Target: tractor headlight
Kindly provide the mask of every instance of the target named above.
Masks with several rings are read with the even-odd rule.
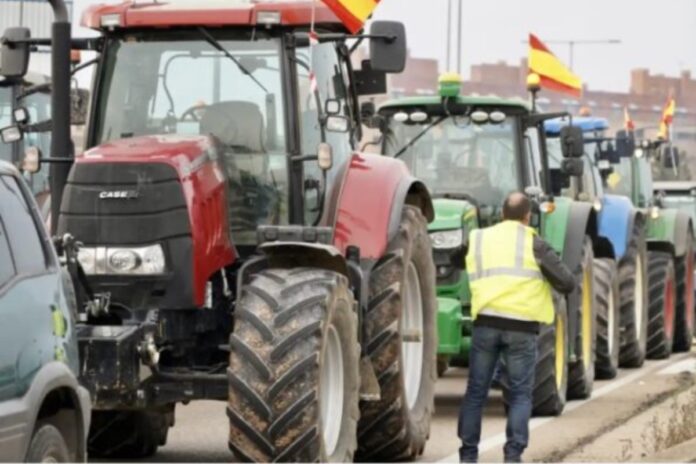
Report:
[[[98,247],[92,248],[84,247],[79,250],[78,259],[86,274],[91,275],[156,275],[163,274],[166,269],[164,254],[161,244],[142,247]]]
[[[448,230],[429,233],[433,249],[450,249],[462,246],[464,233],[462,229],[455,229],[453,230]]]

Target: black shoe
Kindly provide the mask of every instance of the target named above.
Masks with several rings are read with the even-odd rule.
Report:
[[[521,456],[505,456],[504,458],[504,462],[507,463],[521,463],[522,461]]]

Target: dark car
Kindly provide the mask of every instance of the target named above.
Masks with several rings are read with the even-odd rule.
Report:
[[[86,460],[86,440],[91,412],[89,392],[78,384],[77,375],[79,371],[77,342],[74,328],[77,308],[70,276],[61,266],[55,250],[42,223],[30,190],[17,170],[8,163],[0,161],[0,461],[59,462]]]

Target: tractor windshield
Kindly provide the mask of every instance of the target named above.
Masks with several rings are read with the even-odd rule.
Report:
[[[168,31],[139,33],[109,40],[105,53],[97,102],[97,111],[91,143],[97,145],[114,140],[156,135],[213,135],[222,147],[231,191],[240,196],[229,201],[249,206],[249,210],[237,211],[230,221],[236,243],[255,242],[255,229],[260,224],[286,224],[288,220],[288,179],[281,52],[280,39],[246,35],[241,32],[216,32],[202,29],[176,32]]]
[[[498,124],[475,124],[466,117],[446,117],[441,120],[429,120],[422,123],[399,122],[393,117],[389,119],[389,131],[386,138],[385,153],[393,156],[400,152],[400,157],[409,167],[412,174],[424,182],[434,196],[470,196],[481,205],[497,207],[501,205],[506,194],[520,189],[518,166],[519,149],[516,139],[517,130],[515,118],[509,118]]]

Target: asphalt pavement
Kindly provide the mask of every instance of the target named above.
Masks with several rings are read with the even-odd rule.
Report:
[[[528,461],[558,461],[566,459],[583,460],[583,448],[603,435],[624,423],[648,408],[685,388],[685,372],[696,373],[696,356],[692,354],[681,354],[662,361],[649,361],[640,369],[622,369],[617,379],[595,382],[593,395],[589,400],[569,402],[563,415],[558,417],[534,418],[530,424],[531,434],[530,446],[525,456]],[[168,442],[149,462],[229,462],[231,456],[227,448],[228,423],[223,402],[200,401],[177,406],[175,427],[170,430]],[[451,369],[437,382],[436,411],[432,424],[430,439],[421,460],[425,462],[452,462],[456,460],[459,443],[456,434],[458,408],[466,385],[466,369]],[[491,462],[501,461],[504,440],[505,418],[501,394],[493,391],[485,412],[481,450],[481,460]],[[602,460],[602,454],[595,446],[591,460]],[[616,456],[616,449],[607,449],[605,456]]]

